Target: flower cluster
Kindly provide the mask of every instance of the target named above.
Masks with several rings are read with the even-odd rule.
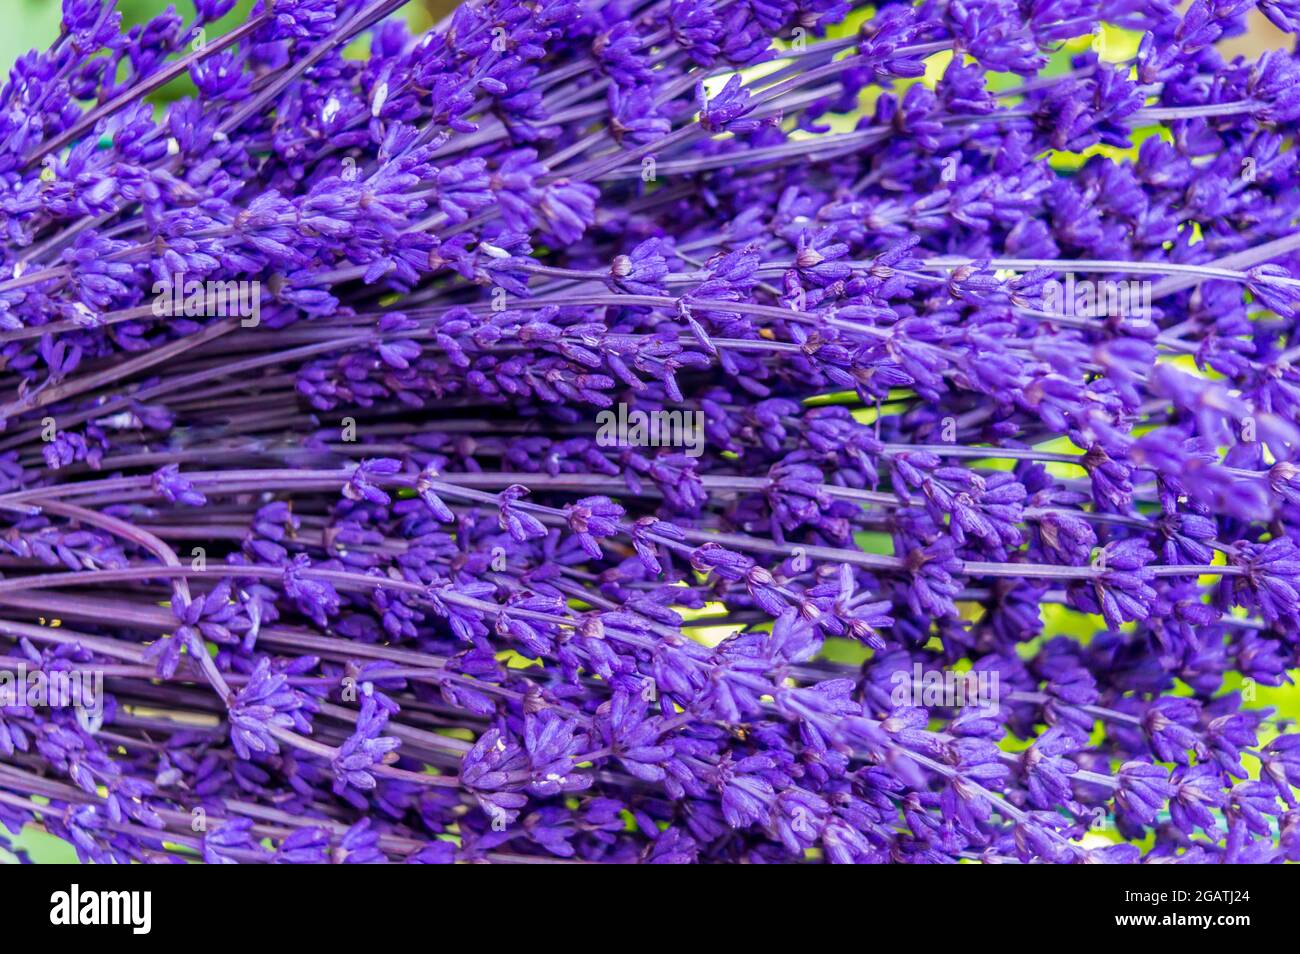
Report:
[[[1300,58],[1286,51],[1227,61],[1216,48],[1258,10],[1284,31],[1300,32],[1300,4],[1285,0],[1173,3],[1096,0],[882,1],[864,19],[842,0],[471,0],[422,37],[407,33],[397,0],[261,0],[232,32],[207,35],[232,0],[200,0],[193,23],[170,11],[128,32],[107,0],[66,0],[60,39],[14,65],[0,98],[0,654],[44,670],[91,669],[105,674],[102,721],[68,708],[0,704],[0,824],[44,826],[92,861],[255,863],[1222,862],[1300,861],[1300,738],[1258,698],[1300,662],[1300,168]],[[938,692],[954,672],[997,690],[976,707]],[[147,98],[186,75],[194,90],[155,114]],[[607,440],[598,414],[641,428]],[[1097,36],[1135,37],[1117,53]]]

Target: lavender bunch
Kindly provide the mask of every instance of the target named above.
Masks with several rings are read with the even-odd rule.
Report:
[[[16,63],[0,96],[0,646],[5,672],[103,682],[90,707],[0,695],[0,820],[12,833],[35,823],[73,844],[82,860],[209,863],[1274,862],[1300,860],[1300,737],[1255,698],[1300,665],[1300,278],[1299,62],[1293,52],[1227,61],[1215,49],[1256,7],[1284,32],[1300,29],[1294,0],[1039,0],[882,2],[864,16],[842,0],[477,0],[420,37],[393,17],[403,0],[261,0],[232,32],[208,35],[234,0],[199,0],[193,23],[170,11],[124,33],[111,0],[65,0],[61,37]],[[146,97],[187,75],[196,91],[155,114]],[[1119,55],[1089,37],[1141,36]]]

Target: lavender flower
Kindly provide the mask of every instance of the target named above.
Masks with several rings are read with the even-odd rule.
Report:
[[[230,33],[190,42],[231,9],[230,0],[203,0],[192,23],[169,11],[130,33],[101,0],[66,0],[61,38],[15,63],[0,94],[0,549],[0,643],[41,673],[111,672],[98,722],[72,706],[0,701],[0,821],[10,832],[38,823],[94,862],[324,863],[1275,862],[1300,859],[1300,743],[1258,693],[1287,685],[1300,657],[1300,259],[1296,53],[1227,60],[1217,46],[1255,5],[1283,31],[1300,31],[1295,3],[1010,3],[880,4],[852,31],[842,2],[471,0],[419,38],[393,17],[402,0],[285,0],[259,4]],[[1137,52],[1122,60],[1086,47],[1104,26],[1132,32]],[[154,112],[149,96],[185,73],[194,92]],[[646,425],[609,437],[597,414]],[[1087,836],[1100,823],[1120,842],[1100,849]]]

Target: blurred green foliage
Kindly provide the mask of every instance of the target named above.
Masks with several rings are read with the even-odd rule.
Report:
[[[10,66],[19,57],[30,49],[47,47],[58,34],[60,25],[60,5],[50,0],[5,0],[0,5],[0,63],[6,77]]]

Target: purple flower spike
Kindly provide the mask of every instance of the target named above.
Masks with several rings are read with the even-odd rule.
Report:
[[[1293,691],[1300,636],[1300,57],[1280,43],[1252,61],[1234,49],[1254,7],[1283,32],[1300,32],[1300,5],[1289,0],[1153,3],[1100,0],[963,0],[917,4],[733,0],[465,2],[417,36],[393,0],[198,0],[192,22],[169,9],[138,25],[99,0],[66,0],[59,39],[15,62],[0,93],[0,654],[48,693],[0,679],[0,826],[41,826],[93,863],[446,864],[1276,863],[1300,860],[1300,733],[1261,702]]]

